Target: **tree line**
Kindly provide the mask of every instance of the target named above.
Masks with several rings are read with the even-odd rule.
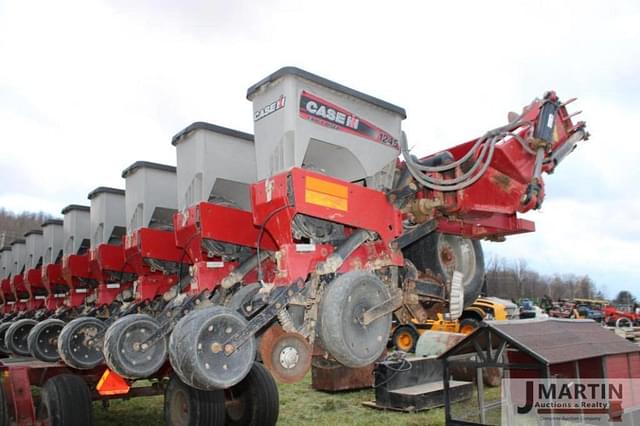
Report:
[[[499,257],[493,257],[485,264],[486,280],[486,291],[487,295],[518,301],[523,298],[527,298],[539,300],[546,295],[555,300],[571,300],[575,298],[596,299],[606,299],[606,288],[598,286],[589,275],[565,274],[543,275],[529,267],[525,259],[512,260]],[[632,305],[636,304],[636,298],[629,291],[620,291],[612,301],[614,304],[625,305]]]
[[[9,245],[13,240],[23,238],[24,234],[29,231],[35,229],[40,229],[40,225],[45,221],[53,217],[45,212],[29,212],[15,213],[4,208],[0,208],[0,246]]]

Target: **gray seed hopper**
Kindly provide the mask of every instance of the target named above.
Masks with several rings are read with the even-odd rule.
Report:
[[[108,244],[118,245],[122,243],[122,238],[126,233],[125,202],[125,190],[106,187],[99,187],[88,194],[88,198],[91,202],[90,217],[90,230],[91,242],[90,246],[92,249],[103,243]]]
[[[122,176],[125,180],[126,193],[125,197],[127,232],[129,234],[143,227],[163,229],[172,229],[172,219],[177,207],[176,193],[177,189],[177,182],[176,167],[143,161],[137,161],[122,172]]]
[[[25,266],[27,270],[36,268],[42,264],[42,260],[44,248],[43,230],[39,229],[31,230],[24,234],[26,246],[27,257]]]
[[[24,271],[27,259],[26,243],[24,239],[17,239],[12,242],[11,245],[12,259],[13,257],[12,275],[22,275]]]
[[[334,177],[353,182],[365,179],[368,186],[380,189],[391,187],[393,178],[393,166],[400,152],[401,122],[406,116],[404,109],[294,67],[284,67],[247,89],[247,98],[253,102],[257,168],[257,178],[261,180],[294,167],[303,167],[320,171]]]
[[[172,143],[176,147],[177,161],[177,178],[178,208],[182,210],[199,202],[204,201],[228,202],[235,207],[245,210],[250,210],[249,184],[256,182],[255,148],[252,135],[203,122],[195,122],[174,136]]]
[[[42,224],[43,238],[43,266],[51,264],[55,264],[62,254],[64,241],[64,232],[63,221],[58,219],[51,219],[46,221]]]
[[[11,248],[7,246],[0,249],[0,279],[6,278],[10,276],[12,272],[12,266],[13,262]]]
[[[82,254],[89,248],[90,228],[90,207],[72,204],[64,208],[61,213],[63,214],[64,242],[63,251],[65,256],[68,255]]]

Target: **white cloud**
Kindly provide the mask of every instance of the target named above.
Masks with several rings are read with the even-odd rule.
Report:
[[[639,169],[636,164],[640,148],[633,128],[640,115],[640,25],[640,7],[634,2],[401,2],[352,2],[152,1],[75,1],[59,2],[3,2],[0,6],[0,138],[0,205],[16,210],[40,208],[56,213],[67,203],[87,203],[86,194],[98,185],[124,186],[119,173],[130,163],[140,159],[175,163],[170,137],[192,121],[203,120],[247,131],[252,129],[250,106],[244,97],[246,88],[282,65],[296,65],[407,108],[409,118],[403,124],[417,153],[426,154],[468,140],[504,122],[508,111],[517,109],[554,87],[563,98],[576,96],[594,138],[577,149],[548,181],[548,198],[542,215],[532,215],[538,223],[538,233],[511,239],[501,247],[510,254],[535,258],[546,273],[574,265],[586,272],[609,269],[621,276],[634,278],[632,253],[640,252],[638,230]],[[593,248],[604,245],[610,253],[604,254]]]

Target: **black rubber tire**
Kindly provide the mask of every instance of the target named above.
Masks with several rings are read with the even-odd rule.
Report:
[[[251,283],[253,284],[243,285],[233,293],[233,294],[229,299],[226,304],[226,306],[232,309],[237,311],[241,314],[246,317],[251,317],[256,311],[249,312],[245,312],[241,309],[243,304],[247,302],[259,291],[261,287],[261,283]]]
[[[365,311],[386,301],[389,297],[388,288],[373,273],[355,271],[343,274],[334,279],[325,290],[319,309],[319,334],[324,348],[342,364],[348,367],[355,368],[363,367],[372,363],[380,356],[385,349],[390,333],[392,314],[390,313],[377,319],[367,326],[361,325],[357,319]]]
[[[170,337],[169,346],[169,358],[175,372],[185,384],[203,390],[226,389],[240,382],[249,372],[256,355],[256,345],[255,338],[251,337],[231,355],[227,357],[222,349],[214,353],[212,346],[216,342],[222,344],[235,332],[247,326],[248,322],[240,313],[227,307],[219,306],[214,306],[195,310],[184,317],[177,323]]]
[[[10,354],[10,353],[6,344],[5,338],[7,330],[11,326],[12,322],[6,322],[1,324],[0,325],[0,353],[6,354]]]
[[[57,339],[65,324],[61,319],[50,318],[40,322],[31,329],[27,338],[30,355],[43,362],[57,362],[60,358],[57,346]]]
[[[103,351],[106,363],[110,368],[122,377],[133,379],[144,378],[151,376],[163,366],[167,357],[167,343],[164,337],[145,352],[135,350],[134,345],[143,341],[160,328],[158,322],[147,314],[132,314],[120,318],[110,325],[105,334]]]
[[[424,271],[429,270],[449,282],[451,277],[444,259],[440,255],[442,247],[455,245],[454,249],[459,248],[464,244],[470,243],[467,247],[473,247],[473,265],[470,273],[465,271],[463,267],[455,268],[460,270],[464,275],[463,283],[464,291],[464,307],[471,305],[477,298],[481,291],[484,280],[485,268],[483,251],[480,241],[467,239],[448,234],[444,234],[437,232],[432,233],[420,239],[414,243],[403,249],[404,256],[410,260],[419,270]],[[454,254],[452,262],[458,262]]]
[[[172,375],[165,391],[164,404],[164,415],[165,425],[170,426],[204,426],[223,425],[225,417],[224,392],[223,390],[204,391],[190,387],[183,383],[176,375]]]
[[[279,414],[279,395],[277,385],[270,373],[262,364],[255,362],[249,374],[238,384],[225,391],[226,417],[225,426],[270,426],[276,424]]]
[[[409,353],[414,353],[416,348],[417,342],[420,336],[418,332],[415,327],[407,324],[398,326],[394,331],[392,338],[392,346],[397,349]],[[403,339],[403,337],[410,338],[411,340],[409,344],[406,344]]]
[[[460,321],[459,328],[459,332],[462,333],[466,334],[470,334],[470,332],[462,331],[468,328],[472,328],[471,332],[472,332],[476,329],[479,328],[480,324],[478,320],[474,318],[465,318]]]
[[[0,426],[10,426],[10,417],[8,400],[4,390],[4,386],[0,382]]]
[[[28,335],[31,330],[38,322],[33,319],[22,319],[14,322],[7,330],[5,338],[8,351],[13,354],[19,356],[30,356],[28,344]]]
[[[50,378],[44,385],[42,389],[41,400],[38,412],[38,417],[43,420],[47,420],[48,426],[88,426],[93,424],[92,403],[89,389],[86,383],[80,376],[69,374],[62,374]]]
[[[78,369],[91,369],[96,367],[104,362],[104,357],[102,353],[102,347],[87,348],[86,346],[82,347],[83,352],[86,351],[84,356],[79,355],[74,351],[74,347],[78,346],[78,331],[84,329],[90,329],[92,336],[105,330],[105,325],[102,320],[92,317],[79,317],[67,323],[60,333],[58,340],[58,352],[61,358],[68,366]]]

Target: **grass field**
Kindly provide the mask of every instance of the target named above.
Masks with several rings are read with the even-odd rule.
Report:
[[[377,410],[363,406],[361,402],[373,400],[373,390],[334,393],[332,394],[314,391],[310,385],[310,374],[303,382],[293,385],[280,385],[280,408],[279,425],[346,425],[351,426],[362,425],[407,426],[440,425],[444,424],[444,412],[441,408],[419,413],[401,413]],[[152,397],[138,398],[127,401],[114,400],[106,411],[98,402],[93,408],[97,425],[147,426],[163,424],[163,397]],[[500,397],[500,388],[486,390],[486,400],[494,400]],[[455,411],[468,409],[475,405],[475,401],[471,400],[457,406]]]

